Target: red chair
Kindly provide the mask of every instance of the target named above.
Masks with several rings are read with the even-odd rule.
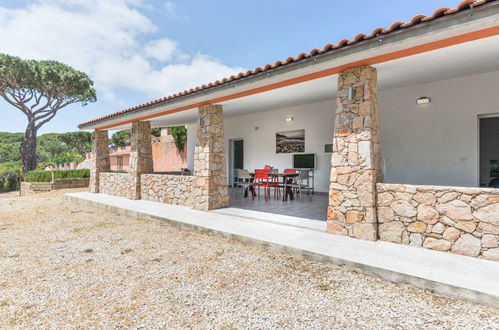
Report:
[[[255,169],[255,174],[254,187],[256,187],[260,188],[260,187],[264,188],[265,201],[266,200],[267,201],[269,197],[270,188],[274,188],[274,196],[275,198],[277,193],[277,198],[279,197],[278,184],[278,182],[273,181],[269,176],[268,172],[262,169]]]
[[[297,172],[297,170],[293,168],[294,169],[285,169],[283,173],[286,174],[296,174]],[[280,186],[284,186],[285,182],[283,181],[287,179],[283,179],[282,181],[278,181],[278,183]]]

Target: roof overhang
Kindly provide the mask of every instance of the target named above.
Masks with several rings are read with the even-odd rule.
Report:
[[[138,120],[150,120],[157,117],[194,109],[203,104],[212,103],[220,103],[274,90],[334,75],[350,67],[366,65],[376,65],[473,41],[499,35],[499,2],[495,1],[480,6],[407,28],[391,32],[386,35],[357,42],[352,44],[304,58],[297,62],[291,63],[235,80],[178,96],[156,103],[147,104],[80,125],[80,129],[115,129]]]

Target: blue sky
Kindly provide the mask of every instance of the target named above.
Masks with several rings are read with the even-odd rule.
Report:
[[[41,129],[39,133],[74,131],[78,123],[142,103],[249,69],[275,62],[345,38],[352,38],[359,33],[369,33],[376,27],[388,27],[395,21],[407,21],[417,14],[431,15],[435,9],[446,6],[453,8],[460,2],[455,0],[316,1],[307,3],[302,1],[266,0],[239,1],[233,0],[192,1],[104,0],[1,0],[0,5],[0,52],[27,58],[58,60],[88,73],[95,82],[99,101],[84,107],[75,105],[62,110],[53,120]],[[27,121],[20,111],[0,101],[0,131],[24,131]]]

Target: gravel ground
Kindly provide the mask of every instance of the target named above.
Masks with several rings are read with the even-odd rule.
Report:
[[[141,328],[212,328],[223,329],[246,328],[393,328],[402,329],[438,328],[499,329],[499,310],[435,295],[426,291],[386,282],[332,266],[269,251],[242,243],[196,233],[187,232],[167,225],[138,220],[90,208],[77,207],[61,200],[63,190],[30,197],[18,197],[14,194],[0,195],[0,328]]]

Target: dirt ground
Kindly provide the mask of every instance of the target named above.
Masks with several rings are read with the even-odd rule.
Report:
[[[210,328],[223,329],[246,328],[385,328],[408,329],[435,328],[499,329],[499,311],[467,302],[438,296],[426,291],[382,281],[336,267],[269,251],[242,243],[182,230],[163,224],[138,220],[88,207],[81,207],[62,200],[63,190],[27,197],[19,197],[17,193],[0,194],[0,328]]]

